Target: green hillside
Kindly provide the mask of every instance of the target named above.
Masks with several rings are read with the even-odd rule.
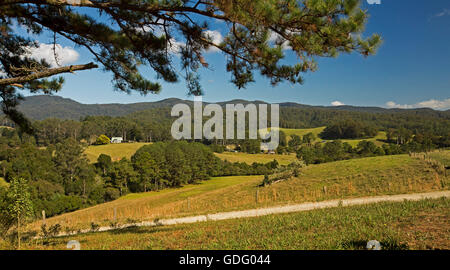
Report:
[[[317,127],[319,128],[301,129],[290,129],[280,128],[280,130],[284,132],[288,138],[286,139],[289,140],[292,135],[296,135],[301,137],[305,135],[305,134],[312,133],[316,136],[316,138],[315,142],[323,142],[333,141],[331,140],[323,140],[319,138],[319,134],[326,128],[324,127]],[[353,147],[357,146],[360,141],[364,140],[373,142],[378,146],[380,146],[385,143],[383,141],[387,139],[386,136],[386,132],[380,131],[377,136],[371,138],[359,139],[344,139],[340,141],[349,143]]]
[[[438,199],[412,202],[382,203],[369,205],[327,209],[296,213],[266,216],[260,217],[167,226],[161,227],[146,227],[132,228],[115,231],[79,235],[75,237],[81,244],[81,249],[99,249],[103,250],[130,249],[156,249],[160,250],[175,249],[202,249],[259,250],[267,249],[276,250],[321,250],[326,249],[349,250],[363,250],[369,240],[376,239],[380,242],[383,250],[430,249],[450,249],[448,234],[450,227],[450,199]],[[52,245],[28,245],[28,249],[65,249],[67,242],[74,237],[64,237],[52,240]]]
[[[91,163],[96,162],[99,155],[104,154],[111,156],[112,160],[115,161],[122,159],[124,157],[129,159],[138,149],[145,145],[151,144],[149,143],[123,143],[119,144],[95,145],[89,146],[84,152]]]
[[[196,185],[190,185],[175,189],[167,189],[162,191],[128,195],[118,200],[47,219],[48,224],[59,224],[64,228],[89,228],[91,222],[104,225],[109,225],[113,218],[115,208],[118,223],[126,223],[130,221],[146,221],[158,218],[166,218],[255,208],[268,206],[343,198],[381,195],[386,194],[414,193],[448,189],[450,177],[438,174],[429,163],[424,160],[411,157],[407,155],[397,155],[348,160],[309,166],[302,170],[300,176],[262,188],[258,187],[262,180],[263,176],[240,176],[215,178]],[[258,190],[258,202],[255,201],[255,195]],[[40,224],[36,223],[33,228],[38,229]]]
[[[227,152],[222,153],[215,153],[220,159],[229,161],[230,162],[244,162],[250,165],[255,162],[264,164],[272,161],[275,159],[281,165],[287,165],[291,163],[297,159],[295,154],[284,155],[272,154],[253,154],[241,153]]]

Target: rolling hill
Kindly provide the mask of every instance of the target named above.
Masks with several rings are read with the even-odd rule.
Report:
[[[192,101],[179,99],[175,98],[171,98],[153,102],[146,102],[126,104],[121,104],[117,103],[111,104],[83,104],[70,99],[58,96],[40,95],[28,96],[19,106],[19,110],[25,114],[29,118],[35,120],[42,120],[48,118],[54,118],[78,120],[83,117],[88,116],[123,116],[135,112],[143,111],[154,108],[167,108],[179,103],[192,104]],[[421,115],[427,116],[446,117],[450,117],[450,111],[437,111],[430,109],[389,109],[374,107],[342,106],[335,107],[325,106],[316,106],[306,105],[290,102],[280,103],[281,108],[318,109],[329,111],[345,111],[356,112],[379,113],[389,113],[410,112]],[[258,104],[266,103],[263,101],[232,100],[224,102],[218,102],[219,105],[242,103],[243,104],[253,103]]]
[[[114,218],[121,224],[139,221],[152,221],[158,219],[240,210],[297,203],[381,195],[427,192],[441,190],[448,190],[450,184],[448,175],[438,174],[432,164],[423,159],[412,157],[408,155],[398,155],[355,159],[308,166],[297,177],[264,187],[258,187],[264,177],[260,176],[244,176],[220,177],[199,183],[178,188],[127,195],[117,200],[47,219],[47,225],[58,224],[65,230],[88,229],[92,222],[101,225],[110,225]],[[30,226],[35,230],[39,230],[41,222],[36,222]],[[438,152],[436,156],[445,156],[448,152]]]

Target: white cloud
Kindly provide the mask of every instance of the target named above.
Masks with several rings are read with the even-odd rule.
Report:
[[[54,45],[52,44],[39,44],[39,47],[32,47],[28,48],[29,54],[30,57],[39,60],[43,59],[53,67],[56,67],[60,65],[66,65],[77,61],[79,57],[79,53],[70,47],[63,47],[59,44],[55,45],[56,58],[55,60]]]
[[[417,104],[398,104],[393,101],[390,101],[385,104],[389,108],[399,108],[403,109],[422,108],[430,108],[438,110],[446,110],[450,109],[450,98],[442,100],[435,100],[433,99],[416,103]]]
[[[278,42],[282,42],[281,45],[284,51],[285,50],[289,50],[292,48],[288,45],[288,41],[286,40],[277,33],[272,31],[270,33],[269,42],[274,43]]]
[[[171,53],[178,54],[181,52],[181,48],[185,46],[185,43],[180,42],[176,40],[173,38],[172,38],[169,40],[168,49]]]
[[[215,30],[208,30],[203,32],[204,36],[205,37],[211,40],[211,42],[215,44],[216,45],[220,45],[223,41],[223,37],[221,33],[219,31]],[[212,46],[211,45],[207,51],[208,52],[218,52],[221,50],[216,47]]]
[[[433,17],[441,17],[450,15],[450,9],[444,9],[444,10],[434,15]]]
[[[339,101],[334,101],[330,103],[332,104],[330,105],[335,106],[344,106],[345,104]]]

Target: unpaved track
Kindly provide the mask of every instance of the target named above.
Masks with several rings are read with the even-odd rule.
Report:
[[[240,218],[254,217],[275,214],[289,213],[313,210],[316,209],[331,208],[341,206],[362,205],[383,202],[400,202],[405,200],[416,201],[422,200],[427,198],[434,199],[443,197],[450,198],[450,191],[438,191],[440,192],[421,193],[411,194],[389,195],[357,198],[325,201],[310,203],[303,203],[299,204],[273,207],[228,212],[224,212],[213,214],[202,215],[160,220],[155,222],[144,222],[132,224],[127,224],[116,227],[100,227],[98,231],[107,231],[132,227],[169,225],[195,223],[198,222],[213,221]],[[73,235],[73,234],[62,233],[57,236],[64,236]],[[78,233],[86,233],[91,232],[91,230],[84,230]]]

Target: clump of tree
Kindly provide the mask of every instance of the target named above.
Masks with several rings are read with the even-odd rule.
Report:
[[[137,151],[130,160],[124,159],[113,163],[108,155],[100,155],[95,165],[97,169],[97,173],[102,176],[105,184],[104,192],[105,200],[114,200],[121,196],[130,192],[144,192],[180,186],[210,179],[212,177],[223,176],[246,175],[261,175],[270,173],[279,166],[276,160],[264,164],[256,162],[250,165],[246,163],[222,161],[215,156],[210,146],[207,146],[201,143],[182,141],[173,141],[169,142],[160,142],[144,146]]]
[[[373,126],[357,121],[348,120],[346,121],[342,121],[335,123],[332,125],[328,126],[321,132],[319,136],[323,139],[331,140],[342,139],[355,139],[368,138],[376,136],[378,132],[377,128]]]
[[[355,158],[367,157],[385,155],[386,153],[383,147],[379,147],[371,141],[365,141],[367,140],[360,141],[356,147],[352,147],[349,143],[345,142],[343,143],[339,140],[334,140],[336,141],[327,142],[323,144],[317,142],[313,147],[303,146],[297,151],[297,157],[302,160],[307,164],[317,164]]]
[[[26,134],[21,134],[22,138],[17,137],[17,131],[13,130],[15,132],[7,131],[3,132],[0,141],[0,176],[10,183],[17,178],[22,178],[26,180],[30,188],[31,199],[34,206],[34,215],[39,216],[42,210],[46,210],[47,216],[51,216],[78,209],[105,201],[101,191],[103,188],[103,182],[96,177],[95,167],[89,163],[83,153],[84,147],[78,142],[73,139],[69,139],[63,140],[55,145],[50,145],[45,148],[39,148],[36,144],[34,140],[30,140]]]
[[[293,177],[298,177],[302,168],[304,168],[306,164],[305,164],[303,160],[299,159],[287,165],[279,166],[274,167],[271,174],[264,174],[264,178],[263,181],[260,186],[265,186],[273,184],[280,181],[283,181],[291,179]]]

